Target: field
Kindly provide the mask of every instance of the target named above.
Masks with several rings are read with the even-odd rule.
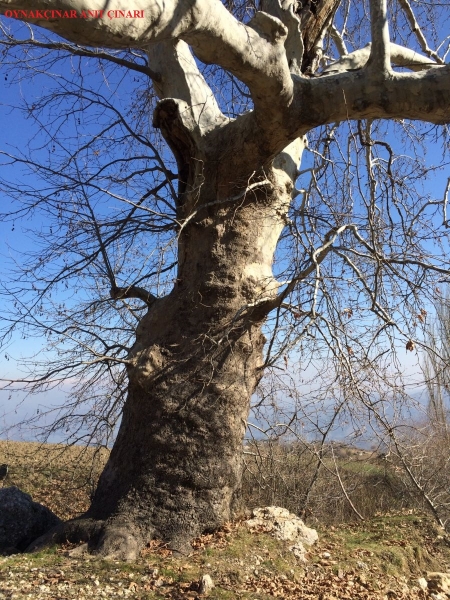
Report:
[[[0,463],[6,463],[10,466],[6,485],[14,485],[32,496],[34,500],[47,506],[62,519],[72,518],[85,511],[89,504],[89,499],[107,455],[105,450],[95,453],[93,449],[80,446],[67,447],[62,445],[20,442],[0,441]]]
[[[192,599],[206,597],[199,593],[199,581],[204,574],[210,575],[215,585],[208,597],[214,599],[268,600],[273,598],[323,600],[421,599],[432,598],[429,592],[421,589],[417,581],[429,571],[450,571],[450,541],[429,516],[415,511],[402,509],[356,522],[333,525],[314,524],[319,533],[319,542],[310,549],[307,565],[300,563],[288,550],[286,544],[275,540],[266,534],[250,534],[242,521],[231,523],[215,534],[203,536],[196,540],[192,554],[182,558],[172,556],[170,551],[156,541],[152,541],[134,564],[108,561],[83,554],[83,549],[70,546],[53,548],[35,554],[0,557],[0,599],[64,600],[73,598]],[[16,485],[33,496],[34,500],[44,503],[62,518],[74,517],[85,509],[106,453],[94,455],[92,449],[73,447],[63,452],[65,447],[0,441],[0,463],[9,463],[10,471],[5,485]]]

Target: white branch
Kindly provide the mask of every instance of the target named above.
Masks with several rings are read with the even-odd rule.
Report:
[[[50,21],[36,15],[37,9],[85,10],[104,10],[104,0],[35,0],[36,10],[31,18],[27,0],[0,0],[0,9],[29,11],[19,15],[23,20],[37,23],[75,42],[114,48],[137,47],[148,49],[152,71],[157,70],[161,80],[155,82],[160,93],[183,97],[178,99],[187,111],[185,117],[201,135],[207,133],[206,146],[220,150],[222,158],[229,157],[238,177],[247,175],[275,156],[292,141],[317,126],[349,119],[374,118],[402,118],[419,119],[438,124],[450,122],[450,67],[429,62],[427,58],[389,42],[384,0],[372,0],[373,45],[345,56],[325,70],[322,77],[298,77],[290,74],[285,45],[288,29],[279,19],[261,11],[246,25],[237,21],[219,0],[135,0],[135,10],[144,11],[144,18],[61,18]],[[191,57],[186,44],[191,46],[197,57],[206,62],[216,64],[229,71],[249,87],[256,109],[228,122],[224,121],[210,92]],[[390,71],[390,54],[393,63],[416,70],[420,73],[398,73]],[[241,152],[244,139],[247,151]],[[186,43],[172,42],[176,38]]]
[[[0,9],[8,16],[44,27],[75,43],[108,48],[120,48],[139,47],[145,49],[154,43],[182,39],[192,47],[195,53],[203,62],[217,64],[229,71],[249,87],[256,107],[271,114],[270,108],[280,103],[287,104],[292,98],[293,88],[284,46],[287,30],[280,20],[265,13],[258,12],[248,25],[238,22],[219,0],[134,0],[132,11],[125,11],[125,17],[115,16],[116,12],[105,7],[105,0],[36,0],[31,10],[28,0],[0,0]],[[52,18],[52,10],[72,12],[75,18]],[[98,18],[81,18],[82,13],[88,15],[90,10],[102,15]]]
[[[390,45],[387,15],[387,7],[386,0],[370,0],[371,27],[372,39],[372,44],[369,62],[371,68],[379,75],[383,75],[391,70],[390,57]]]
[[[183,40],[172,40],[165,42],[161,42],[149,46],[147,53],[151,70],[159,76],[154,83],[155,90],[160,99],[173,98],[183,100],[191,113],[191,119],[202,133],[222,124],[228,120],[221,111],[211,89],[200,72],[188,45]]]
[[[261,6],[262,10],[279,19],[287,27],[287,36],[285,42],[285,50],[289,65],[290,72],[301,77],[301,70],[304,47],[303,46],[303,41],[300,29],[300,21],[298,17],[294,12],[296,4],[295,0],[261,0]]]
[[[430,49],[427,42],[415,17],[414,13],[410,4],[408,0],[398,0],[405,14],[413,32],[415,34],[418,41],[423,52],[434,59],[437,63],[441,64],[445,64],[443,60],[438,56],[436,52]]]
[[[393,65],[407,68],[413,71],[420,71],[441,66],[429,59],[429,58],[409,49],[390,42],[390,59]],[[322,74],[333,74],[362,69],[367,63],[371,54],[371,42],[364,47],[354,52],[341,57],[340,59],[328,65],[322,72]]]
[[[334,25],[331,25],[330,29],[330,33],[331,37],[332,38],[341,57],[347,55],[348,51],[344,40],[342,35],[341,34]]]

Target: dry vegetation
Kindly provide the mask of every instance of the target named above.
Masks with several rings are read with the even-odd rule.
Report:
[[[326,468],[320,476],[310,504],[314,515],[309,517],[320,533],[319,543],[310,550],[308,565],[302,564],[289,552],[285,543],[274,540],[266,534],[250,534],[241,522],[230,524],[221,531],[198,539],[190,557],[175,557],[164,547],[153,541],[135,564],[130,564],[101,560],[91,556],[81,555],[71,546],[50,549],[41,553],[0,558],[0,599],[32,599],[108,598],[159,599],[202,598],[198,583],[202,575],[209,574],[216,585],[209,595],[212,600],[240,598],[262,600],[274,598],[322,600],[423,599],[433,597],[418,587],[417,580],[428,571],[450,571],[450,543],[444,531],[435,524],[430,516],[404,507],[381,515],[372,514],[382,497],[386,503],[388,496],[380,492],[378,500],[361,504],[364,477],[368,486],[366,496],[371,498],[378,487],[373,481],[382,474],[375,457],[343,452],[338,458],[341,469],[348,468],[348,485],[356,478],[358,485],[349,486],[354,500],[361,494],[357,505],[368,513],[365,522],[336,522],[346,516],[354,519],[354,512],[346,513],[339,484],[326,490],[333,480]],[[11,465],[6,485],[18,485],[63,518],[76,516],[86,508],[92,488],[105,455],[86,448],[56,446],[0,441],[0,461]],[[252,486],[248,473],[246,488],[247,499],[250,504],[278,503],[294,510],[296,496],[301,494],[310,471],[301,471],[308,464],[290,462],[278,447],[278,459],[273,462],[279,477],[278,488],[274,489],[275,471],[268,468],[265,490]],[[251,466],[256,467],[256,458],[249,453],[248,459],[255,461]],[[324,500],[323,508],[319,507],[319,496]],[[340,491],[339,499],[332,497]]]
[[[405,488],[404,482],[395,470],[378,454],[339,444],[335,448],[330,444],[322,448],[312,444],[306,445],[295,444],[285,445],[277,443],[254,443],[246,448],[246,471],[244,481],[244,492],[247,506],[253,507],[277,504],[301,516],[312,526],[341,523],[373,516],[378,513],[411,508],[418,505]]]
[[[244,494],[246,506],[252,507],[276,504],[282,506],[299,515],[312,525],[336,524],[368,518],[380,513],[409,509],[430,512],[439,524],[448,528],[450,524],[450,438],[429,425],[409,427],[407,436],[391,447],[386,454],[364,450],[339,442],[328,442],[321,444],[298,442],[286,444],[278,441],[255,442],[245,447],[246,469],[244,480]]]
[[[89,504],[90,497],[107,456],[107,450],[96,450],[81,446],[67,446],[55,444],[46,444],[23,442],[0,441],[0,463],[7,463],[9,467],[9,473],[5,485],[15,485],[32,496],[34,500],[47,506],[62,519],[73,518],[86,510]]]

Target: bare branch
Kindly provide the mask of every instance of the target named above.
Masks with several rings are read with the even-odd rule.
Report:
[[[330,30],[330,34],[336,46],[341,57],[347,55],[348,51],[344,40],[342,35],[341,34],[334,25],[331,25]]]
[[[392,64],[409,69],[416,72],[441,66],[434,62],[414,51],[396,44],[390,42],[390,59]],[[357,70],[363,69],[369,59],[372,45],[370,43],[363,48],[349,54],[343,56],[338,60],[328,65],[322,72],[322,75]]]
[[[202,133],[226,122],[226,118],[220,110],[214,95],[197,66],[194,58],[187,44],[181,40],[167,41],[149,46],[147,52],[149,61],[158,77],[155,83],[155,90],[160,99],[167,98],[176,98],[184,101],[192,115],[192,119]]]
[[[106,60],[110,62],[126,68],[146,75],[156,82],[160,80],[160,75],[145,65],[126,59],[119,55],[99,49],[85,48],[78,45],[74,45],[62,42],[42,42],[35,39],[33,37],[27,40],[18,40],[7,34],[8,41],[3,43],[12,47],[23,46],[32,46],[41,49],[46,49],[66,52],[71,55],[76,56],[96,58],[102,60]]]
[[[445,62],[439,57],[437,53],[429,48],[428,44],[424,35],[415,17],[414,13],[410,4],[408,0],[399,0],[400,5],[402,8],[407,18],[413,32],[416,36],[422,50],[426,55],[432,58],[439,64],[443,65]]]
[[[111,298],[116,300],[120,299],[135,298],[139,299],[143,301],[150,307],[158,298],[146,290],[140,287],[135,286],[125,287],[115,287],[111,288],[110,292]]]
[[[261,7],[263,11],[277,18],[286,26],[288,31],[285,43],[286,55],[288,60],[290,72],[301,77],[302,71],[302,63],[304,50],[299,17],[295,12],[296,4],[295,0],[289,0],[282,3],[278,0],[262,0]]]
[[[197,56],[204,62],[219,64],[244,82],[251,90],[255,103],[263,108],[274,102],[288,102],[292,97],[292,84],[283,44],[287,34],[285,26],[277,19],[265,13],[257,13],[248,26],[238,22],[219,0],[170,0],[162,4],[154,0],[149,3],[139,0],[129,18],[109,18],[106,11],[102,18],[51,19],[47,3],[37,2],[34,12],[29,10],[26,0],[0,0],[0,7],[6,15],[39,25],[79,44],[112,48],[147,47],[151,43],[182,39],[192,46]],[[77,15],[95,10],[103,11],[104,7],[101,0],[90,2],[86,0],[59,0],[58,9],[72,11]],[[36,11],[44,12],[44,18],[36,17]]]

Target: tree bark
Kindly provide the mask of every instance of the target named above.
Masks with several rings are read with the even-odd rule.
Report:
[[[146,11],[144,19],[57,19],[16,16],[51,30],[76,43],[113,48],[145,47],[149,58],[149,74],[161,99],[154,119],[177,159],[180,184],[177,209],[178,233],[178,271],[172,293],[157,300],[139,289],[112,288],[113,299],[133,294],[148,303],[148,312],[138,327],[128,366],[129,391],[118,436],[86,518],[65,526],[61,534],[73,539],[90,539],[91,546],[107,556],[134,558],[142,545],[154,535],[163,538],[175,549],[184,551],[193,537],[228,520],[237,506],[242,467],[242,443],[252,394],[262,374],[263,323],[268,311],[281,301],[271,267],[277,241],[283,229],[303,146],[301,137],[314,127],[343,120],[367,118],[411,118],[436,123],[450,122],[450,67],[415,63],[419,73],[397,73],[392,70],[391,48],[402,62],[410,57],[390,46],[384,0],[371,0],[373,44],[364,51],[344,57],[319,77],[307,77],[301,67],[313,76],[320,57],[321,40],[337,6],[337,1],[301,2],[264,0],[263,7],[247,24],[239,23],[218,0],[136,0],[134,9]],[[199,60],[223,67],[248,87],[255,109],[234,119],[225,118],[190,52],[189,45]],[[102,10],[103,0],[38,0],[35,9]],[[315,268],[343,228],[333,228],[303,273]],[[0,0],[1,10],[27,9],[27,0]]]
[[[246,427],[250,397],[260,377],[261,353],[264,341],[259,321],[235,318],[240,297],[233,298],[226,309],[221,302],[227,292],[233,295],[233,286],[216,286],[210,279],[197,289],[179,284],[169,296],[157,302],[140,324],[132,354],[134,365],[129,371],[129,391],[118,436],[107,465],[102,475],[88,516],[98,520],[108,520],[115,539],[118,526],[132,532],[144,541],[156,536],[168,542],[173,549],[182,550],[188,548],[191,540],[204,531],[215,529],[231,518],[238,496],[241,477],[242,440]],[[102,551],[111,554],[111,540],[107,537],[101,541]],[[235,275],[230,269],[229,275],[232,279]]]
[[[242,468],[242,447],[251,397],[262,374],[262,352],[265,339],[260,329],[267,313],[266,305],[276,297],[278,286],[272,275],[272,261],[277,241],[285,222],[303,142],[299,139],[253,180],[236,187],[234,173],[227,171],[217,178],[217,155],[205,157],[198,148],[192,148],[192,139],[186,129],[183,143],[179,125],[166,124],[164,130],[179,158],[180,168],[189,146],[194,157],[183,168],[187,181],[181,182],[179,215],[185,217],[179,232],[179,264],[176,282],[171,294],[153,302],[137,330],[135,343],[130,353],[129,390],[118,435],[84,523],[93,530],[95,550],[107,556],[133,558],[146,541],[155,536],[164,540],[176,551],[187,552],[193,538],[230,520],[238,505]]]

